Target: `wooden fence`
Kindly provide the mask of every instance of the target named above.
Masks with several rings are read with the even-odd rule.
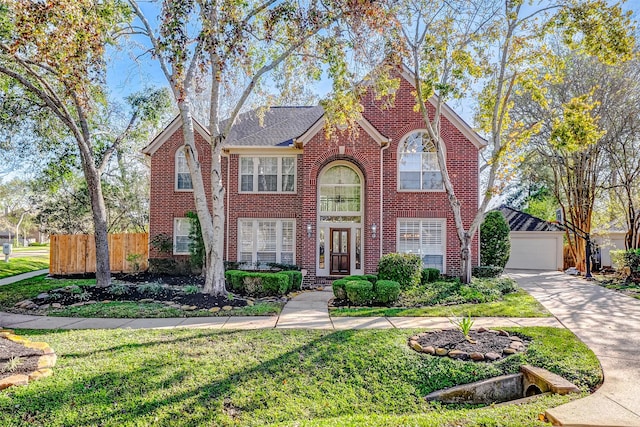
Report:
[[[50,235],[50,274],[55,275],[94,273],[96,269],[96,257],[94,235],[80,234],[76,235]],[[143,271],[148,268],[148,257],[149,253],[148,238],[148,233],[128,233],[124,234],[108,234],[111,272],[128,272]]]

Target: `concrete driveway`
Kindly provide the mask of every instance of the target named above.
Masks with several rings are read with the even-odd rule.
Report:
[[[592,282],[559,272],[550,272],[511,270],[506,272],[512,277],[527,291],[539,301],[566,327],[576,334],[588,347],[592,349],[600,361],[604,372],[604,384],[594,394],[547,411],[547,416],[555,425],[572,426],[640,426],[640,300],[635,299],[596,285]]]

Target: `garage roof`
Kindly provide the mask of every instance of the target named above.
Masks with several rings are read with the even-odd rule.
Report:
[[[556,224],[546,221],[502,204],[497,210],[501,211],[505,217],[509,225],[511,231],[543,231],[554,232],[563,231],[562,227]]]

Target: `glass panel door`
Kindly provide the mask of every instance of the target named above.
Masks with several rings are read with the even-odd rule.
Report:
[[[330,245],[331,249],[330,258],[330,274],[344,275],[348,275],[350,271],[349,241],[350,233],[350,229],[331,229],[331,243]]]

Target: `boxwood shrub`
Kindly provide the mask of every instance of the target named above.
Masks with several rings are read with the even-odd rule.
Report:
[[[301,289],[302,282],[303,276],[302,278],[302,273],[300,271],[292,270],[284,270],[279,273],[284,274],[286,274],[289,278],[290,283],[289,290],[289,291],[293,290],[296,291]]]
[[[350,280],[343,278],[344,279],[340,279],[333,281],[332,286],[333,292],[336,299],[341,300],[346,300],[347,298],[345,287],[346,283]]]
[[[374,300],[375,296],[372,283],[368,281],[362,280],[347,280],[345,284],[345,290],[348,300],[352,303],[356,305],[365,305],[370,303]]]
[[[422,270],[422,261],[418,255],[414,254],[408,254],[393,253],[387,254],[380,258],[378,265],[378,280],[392,280],[398,282],[402,290],[419,286],[421,282]]]
[[[374,284],[375,301],[382,304],[391,304],[397,301],[400,293],[400,286],[398,282],[389,280],[379,280]]]
[[[286,294],[290,288],[290,276],[284,273],[273,273],[251,272],[236,270],[230,270],[225,273],[227,282],[233,291],[250,296],[262,297],[265,296],[278,296]]]
[[[440,270],[436,268],[425,268],[422,270],[421,277],[421,284],[423,285],[427,283],[431,283],[435,282],[440,279],[440,274],[441,276]]]
[[[498,266],[488,266],[485,265],[473,267],[472,274],[474,277],[483,278],[491,278],[498,277],[503,273],[503,268]]]

